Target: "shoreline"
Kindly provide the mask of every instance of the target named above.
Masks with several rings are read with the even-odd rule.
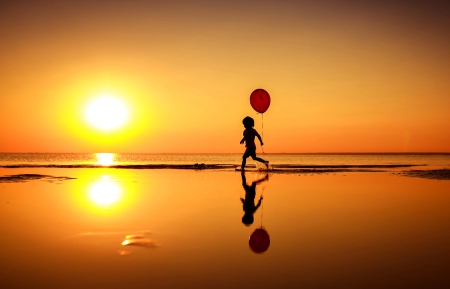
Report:
[[[73,168],[102,168],[125,169],[192,169],[196,170],[217,169],[226,169],[235,168],[239,166],[235,164],[212,164],[196,163],[194,164],[126,164],[112,165],[90,164],[24,164],[4,165],[0,165],[0,168],[12,169],[17,168],[64,168],[68,169]],[[303,165],[281,164],[270,164],[270,171],[277,170],[315,169],[362,169],[401,168],[412,167],[427,166],[424,164],[373,164],[351,165]],[[256,168],[256,165],[247,165],[248,168]]]
[[[439,169],[432,169],[420,170],[416,169],[410,170],[387,170],[391,168],[395,169],[416,166],[414,165],[401,166],[397,165],[371,165],[355,166],[350,165],[346,166],[295,166],[290,168],[284,167],[280,168],[275,166],[268,170],[259,170],[255,168],[250,168],[244,172],[251,173],[282,174],[294,175],[295,174],[327,174],[331,173],[335,174],[340,173],[384,173],[413,178],[420,178],[438,180],[450,180],[450,169],[445,168]],[[0,183],[19,183],[36,180],[41,180],[51,182],[58,181],[73,180],[78,178],[65,176],[35,173],[21,173],[17,174],[0,174]],[[236,165],[222,166],[207,166],[203,167],[183,166],[178,165],[172,166],[163,165],[163,167],[153,166],[145,169],[158,170],[182,170],[222,172],[240,172],[235,170]],[[1,166],[7,171],[18,169],[31,168],[68,168],[66,167],[45,166],[17,167],[7,167]],[[77,167],[69,167],[71,168],[92,169],[125,169],[120,166],[113,166],[107,167],[103,166],[89,167]],[[127,169],[134,169],[143,170],[140,167],[136,168],[133,166],[124,168]]]

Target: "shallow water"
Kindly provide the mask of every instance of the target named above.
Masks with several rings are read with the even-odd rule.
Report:
[[[92,153],[87,154],[63,153],[0,153],[0,166],[11,165],[62,165],[66,166],[93,165],[107,166],[112,165],[192,165],[196,163],[209,165],[213,164],[224,165],[240,165],[242,154],[156,154]],[[259,156],[270,161],[271,164],[278,165],[305,165],[310,166],[333,165],[399,165],[397,164],[423,165],[435,167],[445,167],[450,168],[450,153],[444,153],[442,154],[259,154]],[[249,165],[254,165],[254,160],[248,159]]]
[[[450,269],[450,182],[408,177],[383,173],[273,174],[256,186],[255,204],[263,196],[262,205],[255,211],[253,225],[242,224],[244,189],[240,172],[227,171],[86,169],[0,169],[0,175],[17,174],[38,174],[77,179],[38,179],[17,183],[0,183],[0,210],[2,214],[0,241],[2,245],[2,288],[300,288],[444,288],[450,284],[448,273]],[[255,254],[249,247],[249,236],[263,225],[270,237],[270,245],[265,253]],[[266,174],[246,173],[246,184],[264,178]]]

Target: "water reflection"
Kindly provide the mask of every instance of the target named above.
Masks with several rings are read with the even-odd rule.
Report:
[[[112,180],[107,175],[103,175],[101,179],[96,182],[90,187],[89,194],[90,198],[96,205],[105,206],[109,206],[119,201],[121,196],[121,190],[119,186]]]
[[[131,234],[126,236],[124,241],[120,244],[123,246],[133,246],[147,248],[156,248],[157,246],[155,242],[147,237],[146,234],[142,233],[143,234]],[[119,250],[118,253],[122,256],[127,256],[133,253],[129,250]]]
[[[256,185],[265,181],[269,180],[268,173],[262,178],[257,179],[253,181],[251,185],[248,185],[246,179],[245,173],[243,170],[241,173],[242,181],[242,185],[245,191],[245,198],[240,198],[243,205],[244,214],[242,218],[242,223],[246,225],[246,226],[250,226],[254,221],[254,214],[260,206],[263,199],[262,193],[257,204],[255,206],[256,190]]]
[[[241,172],[242,181],[242,185],[245,191],[245,198],[241,198],[241,202],[243,203],[244,216],[242,217],[242,221],[246,226],[250,226],[254,221],[254,214],[257,210],[262,204],[263,198],[263,193],[261,193],[259,200],[255,206],[256,190],[256,186],[261,183],[269,180],[268,173],[263,177],[255,179],[249,186],[247,183],[245,171]],[[269,249],[270,243],[270,237],[268,233],[262,225],[262,207],[261,209],[261,226],[253,231],[249,238],[249,246],[252,251],[256,253],[263,253]]]
[[[267,231],[262,227],[259,228],[255,229],[255,230],[250,236],[249,241],[249,245],[252,251],[256,253],[261,253],[266,252],[270,245],[270,237]]]
[[[97,153],[95,154],[97,159],[97,164],[104,166],[109,166],[113,164],[114,163],[115,155],[114,153]]]
[[[156,247],[156,246],[155,242],[150,239],[146,238],[145,237],[145,236],[128,235],[122,243],[123,246],[127,246],[131,245],[143,247],[152,247],[152,248]]]

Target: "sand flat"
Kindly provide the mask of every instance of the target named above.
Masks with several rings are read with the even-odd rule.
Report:
[[[450,284],[450,223],[450,181],[407,177],[380,172],[269,174],[269,180],[256,186],[256,202],[262,192],[264,196],[262,206],[255,212],[252,226],[245,226],[241,221],[243,210],[240,198],[245,196],[240,173],[231,171],[85,169],[57,169],[26,168],[22,169],[1,169],[1,175],[27,174],[73,178],[51,182],[35,179],[24,182],[0,182],[0,208],[2,219],[0,239],[2,246],[2,288],[243,288],[301,287],[306,288],[437,288]],[[248,240],[251,233],[262,225],[268,231],[271,241],[269,249],[264,254],[256,254],[249,249]],[[248,184],[265,174],[247,173],[246,180]],[[132,247],[122,245],[130,235],[135,241]]]

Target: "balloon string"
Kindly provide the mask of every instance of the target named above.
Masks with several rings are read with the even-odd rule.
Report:
[[[263,209],[264,199],[262,199],[261,204],[261,227],[263,227]],[[264,187],[262,188],[261,197],[263,197]]]
[[[261,135],[262,140],[264,140],[264,136],[263,125],[263,115],[265,114],[261,113],[262,117],[262,132],[261,130],[262,134],[262,137]],[[263,147],[262,145],[261,147],[263,155],[264,154],[265,154]]]
[[[261,114],[262,116],[262,140],[264,135],[263,128],[263,114]]]
[[[264,143],[264,134],[263,119],[263,115],[265,114],[261,113],[258,113],[260,112],[257,113],[262,115],[262,126],[261,135],[261,139]],[[261,147],[263,155],[264,154],[265,154],[263,147],[262,145]]]

